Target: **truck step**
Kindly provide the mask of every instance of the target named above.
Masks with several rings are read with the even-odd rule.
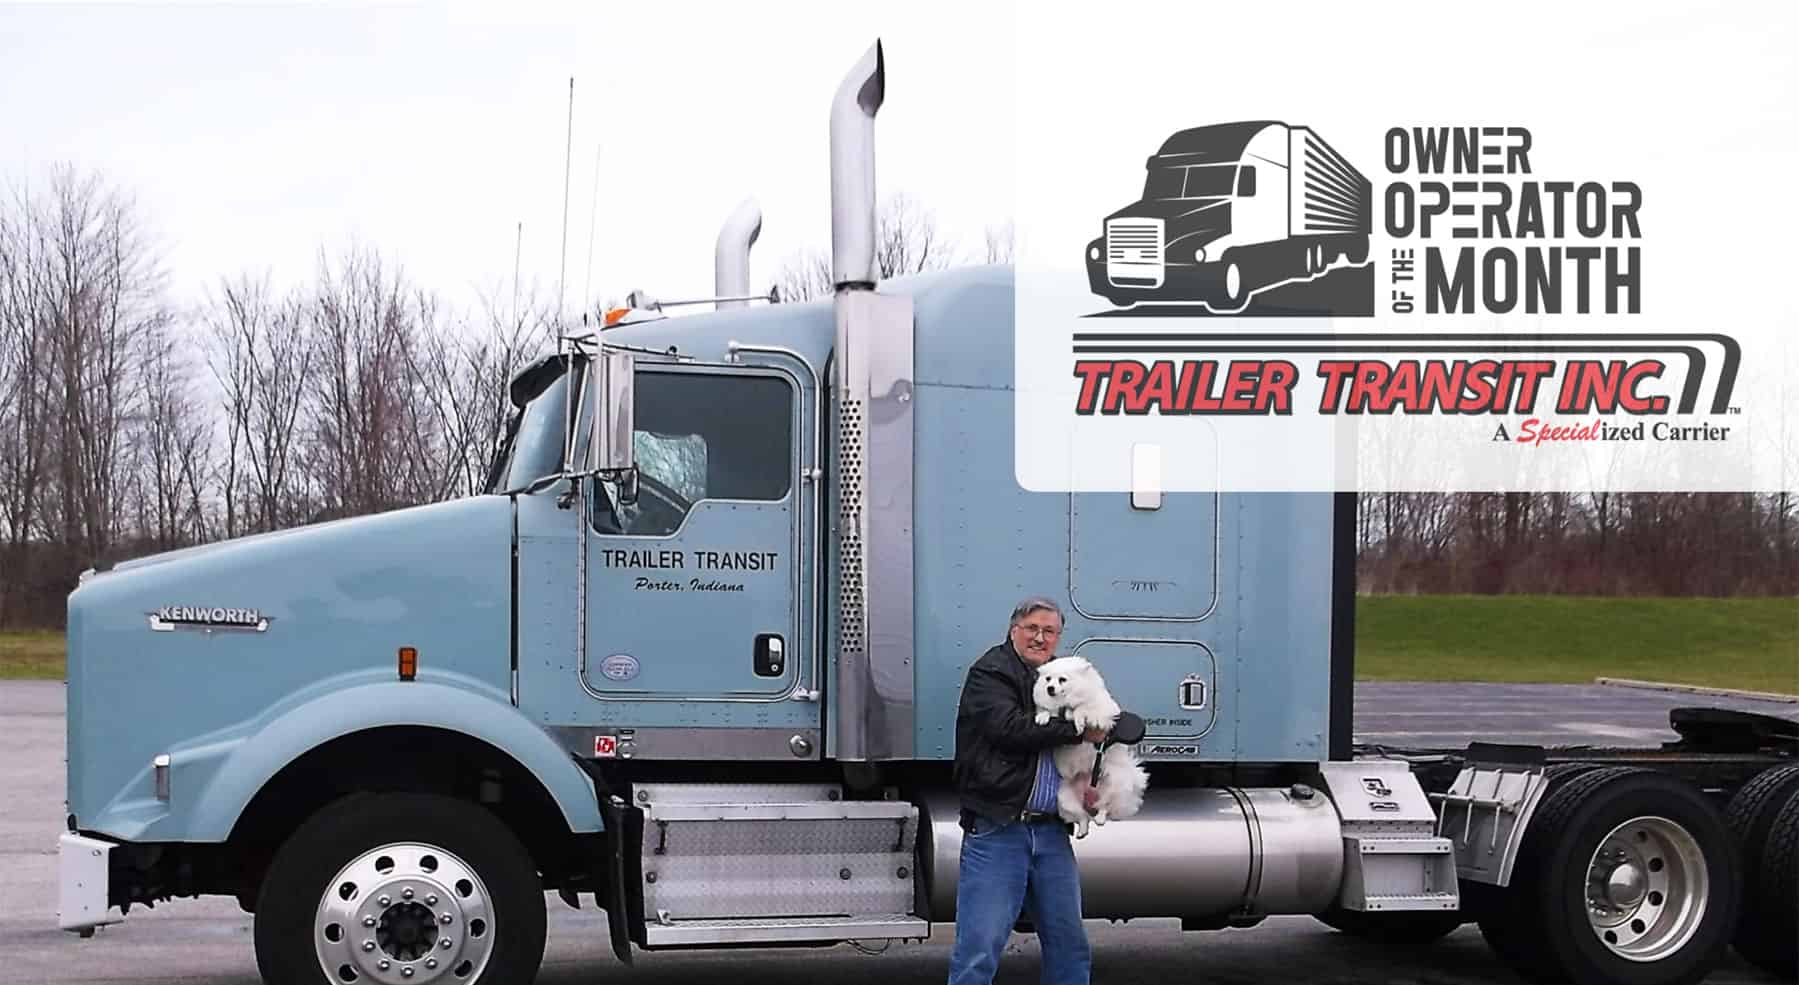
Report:
[[[635,798],[644,818],[639,857],[645,925],[699,926],[693,921],[752,920],[748,926],[809,926],[813,921],[905,914],[915,908],[917,807],[895,800],[847,801],[835,787],[783,784],[749,785],[654,784],[638,787]]]
[[[929,923],[906,913],[849,916],[821,916],[798,918],[749,918],[648,921],[645,928],[645,947],[682,946],[729,943],[753,944],[841,942],[855,940],[926,939],[929,935]]]
[[[1341,901],[1347,909],[1378,910],[1433,910],[1454,909],[1460,904],[1453,846],[1448,838],[1351,835],[1344,837],[1347,863]]]
[[[1426,893],[1399,895],[1374,895],[1364,896],[1359,907],[1349,907],[1366,911],[1447,911],[1457,909],[1460,905],[1458,893]]]

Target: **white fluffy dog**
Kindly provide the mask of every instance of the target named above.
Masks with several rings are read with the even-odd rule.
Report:
[[[1054,761],[1062,780],[1058,795],[1058,815],[1077,826],[1077,837],[1086,837],[1089,821],[1099,824],[1135,815],[1142,805],[1149,777],[1129,745],[1113,744],[1105,750],[1100,772],[1095,813],[1089,816],[1083,799],[1094,767],[1096,749],[1091,743],[1083,742],[1057,748]],[[1047,724],[1058,715],[1068,718],[1083,732],[1093,728],[1111,729],[1122,710],[1109,693],[1100,674],[1087,660],[1077,657],[1059,657],[1039,666],[1033,692],[1037,724]]]

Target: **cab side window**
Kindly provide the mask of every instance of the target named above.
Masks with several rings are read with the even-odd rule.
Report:
[[[596,529],[601,533],[663,537],[677,530],[694,504],[704,499],[779,501],[787,497],[794,468],[792,432],[793,392],[786,380],[775,377],[643,371],[636,373],[633,444],[639,471],[639,496],[635,504],[619,507],[611,494],[596,512]]]

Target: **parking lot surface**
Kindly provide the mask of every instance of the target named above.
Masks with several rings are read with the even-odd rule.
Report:
[[[63,685],[58,682],[0,682],[0,926],[0,983],[195,983],[199,985],[252,985],[258,981],[251,943],[251,918],[228,899],[178,900],[142,911],[86,940],[55,929],[56,837],[63,823]],[[1277,981],[1459,985],[1519,982],[1492,955],[1477,930],[1468,926],[1419,954],[1398,953],[1334,932],[1308,917],[1276,917],[1252,929],[1182,934],[1175,921],[1091,922],[1095,985],[1246,985]],[[1684,704],[1727,704],[1695,696],[1529,686],[1380,684],[1358,688],[1358,716],[1367,728],[1362,739],[1409,745],[1464,745],[1471,732],[1494,739],[1653,745],[1667,738],[1665,709]],[[798,950],[743,950],[640,953],[628,968],[611,955],[601,911],[572,909],[549,895],[550,937],[541,981],[553,985],[624,982],[694,985],[760,985],[855,981],[863,985],[923,985],[944,981],[953,927],[938,927],[926,943],[893,944],[877,955],[846,946]],[[1022,985],[1038,981],[1038,952],[1034,938],[1015,934],[997,981]],[[1732,956],[1706,983],[1716,985],[1774,981]],[[1799,705],[1761,708],[1794,718]]]

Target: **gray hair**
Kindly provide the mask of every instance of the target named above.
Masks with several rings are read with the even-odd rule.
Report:
[[[1065,617],[1058,605],[1052,600],[1046,597],[1034,596],[1019,602],[1012,611],[1008,628],[1015,627],[1025,618],[1038,611],[1048,611],[1054,613],[1057,617],[1059,624],[1065,624]]]

